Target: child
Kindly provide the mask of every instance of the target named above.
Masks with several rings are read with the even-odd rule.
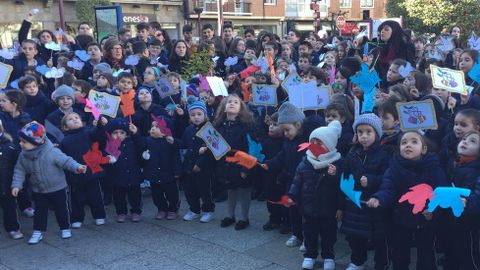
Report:
[[[11,237],[16,240],[24,237],[20,230],[19,231],[20,226],[17,219],[16,205],[15,198],[11,195],[10,188],[14,169],[18,154],[14,145],[13,145],[11,136],[4,131],[1,121],[0,122],[0,203],[3,213],[3,221],[4,227]]]
[[[203,141],[194,135],[203,127],[208,120],[207,115],[207,110],[205,104],[201,101],[195,101],[188,105],[188,111],[191,123],[184,131],[181,141],[182,147],[187,149],[183,162],[182,170],[184,174],[184,190],[190,209],[182,218],[186,221],[191,221],[200,217],[200,221],[205,223],[212,220],[215,206],[212,199],[211,190],[211,182],[215,164],[211,152],[207,151],[202,154],[199,153],[200,148],[205,147]],[[204,213],[200,216],[200,212]],[[199,204],[201,200],[202,205]]]
[[[142,85],[137,89],[139,90],[144,88],[148,89],[150,93],[154,93],[153,95],[155,100],[160,100],[158,92],[156,90],[155,86],[155,82],[161,75],[160,70],[156,67],[147,67],[144,72],[143,75],[143,81]]]
[[[43,124],[48,114],[55,110],[55,107],[52,101],[47,97],[46,97],[42,91],[39,91],[39,87],[36,77],[29,75],[27,75],[20,78],[18,84],[21,91],[25,94],[26,100],[25,111],[31,116],[33,120]]]
[[[89,166],[85,175],[77,175],[67,172],[66,176],[70,191],[71,213],[72,228],[77,229],[81,228],[83,222],[85,217],[85,205],[89,206],[96,225],[99,226],[105,224],[106,213],[104,208],[102,194],[100,186],[100,178],[104,175],[102,167],[99,171],[95,171]],[[99,148],[99,144],[105,145],[105,136],[103,126],[107,122],[105,118],[101,118],[96,129],[88,129],[84,127],[80,117],[77,113],[72,112],[65,115],[62,121],[62,128],[65,132],[65,136],[60,144],[60,149],[66,154],[70,156],[77,162],[84,162],[84,155],[88,152],[94,150],[94,144]],[[105,162],[103,157],[99,156],[98,165],[105,163],[112,163],[117,160],[112,156],[107,157]]]
[[[220,105],[215,119],[214,124],[218,131],[233,149],[248,153],[249,145],[247,139],[247,135],[252,136],[251,128],[254,124],[253,114],[247,108],[245,103],[236,94],[231,94],[222,101]],[[222,220],[221,227],[227,227],[235,223],[235,212],[236,204],[240,203],[241,210],[239,219],[235,226],[235,230],[241,230],[246,229],[249,225],[248,213],[250,207],[252,186],[251,179],[248,178],[248,170],[236,164],[226,162],[223,158],[219,163],[219,167],[222,173],[219,177],[223,177],[228,194],[228,216]],[[205,146],[201,151],[207,151]]]
[[[134,72],[135,77],[141,82],[143,78],[142,77],[146,69],[150,64],[149,53],[146,43],[143,41],[137,41],[132,44],[132,48],[134,55],[136,55],[138,59],[138,63],[134,66],[131,67]]]
[[[402,76],[399,72],[399,71],[400,66],[406,66],[407,62],[405,60],[401,59],[396,59],[391,63],[386,75],[386,79],[381,81],[380,87],[385,89],[389,87],[398,83],[403,83],[404,78]]]
[[[401,101],[394,97],[390,97],[389,99],[380,105],[378,111],[381,118],[382,124],[383,135],[380,142],[384,151],[385,151],[392,156],[395,151],[398,147],[398,139],[401,133],[400,129],[399,118],[398,112],[396,107],[396,103]]]
[[[17,90],[8,90],[4,92],[0,91],[0,120],[1,120],[6,133],[10,134],[12,137],[14,145],[18,145],[19,140],[18,136],[18,132],[23,126],[32,121],[31,117],[28,113],[24,112],[24,108],[26,103],[26,99],[24,94]]]
[[[477,131],[470,131],[465,134],[457,147],[457,156],[450,159],[447,173],[450,180],[454,186],[461,188],[466,188],[471,190],[471,196],[462,199],[466,206],[465,211],[461,216],[457,218],[448,213],[445,220],[442,224],[445,228],[446,234],[449,239],[449,245],[446,245],[446,269],[476,269],[480,262],[480,257],[478,231],[479,222],[478,215],[480,208],[479,193],[480,195],[480,181],[478,177],[480,174],[480,133]]]
[[[345,94],[350,95],[350,76],[352,75],[350,69],[349,69],[345,67],[340,67],[336,72],[335,74],[335,78],[334,82],[332,86],[334,93],[335,94]],[[361,95],[354,93],[356,97],[363,101],[363,90],[361,93],[362,98],[358,97]],[[322,69],[326,71],[331,72],[330,70]]]
[[[168,80],[169,80],[177,94],[162,99],[158,96],[159,100],[156,100],[154,95],[154,99],[153,102],[157,104],[161,105],[166,108],[170,104],[172,104],[172,100],[173,101],[175,105],[179,105],[181,102],[182,92],[180,82],[181,79],[179,74],[177,73],[171,72],[166,75]]]
[[[154,104],[152,101],[152,94],[149,90],[149,88],[140,88],[136,93],[136,100],[138,105],[132,118],[133,123],[138,129],[142,137],[147,137],[150,133],[152,122],[152,114],[156,117],[161,118],[165,120],[168,127],[173,131],[174,127],[173,118],[166,114],[165,109],[160,105]]]
[[[89,58],[82,69],[82,74],[81,79],[86,80],[92,79],[93,75],[94,67],[99,64],[101,63],[103,55],[101,47],[98,43],[94,42],[90,42],[87,46],[86,50],[88,54]]]
[[[81,104],[80,101],[81,101],[88,97],[89,92],[91,89],[92,88],[90,84],[85,80],[78,79],[77,81],[76,79],[72,85],[73,90],[74,88],[75,98],[75,105],[80,104]]]
[[[306,75],[306,71],[310,68],[312,63],[311,60],[311,56],[308,54],[302,54],[299,56],[298,63],[298,71],[299,75],[303,77],[304,76]]]
[[[87,167],[78,163],[72,158],[67,156],[52,144],[46,137],[45,128],[34,120],[23,127],[18,134],[20,138],[20,145],[22,149],[15,167],[13,179],[11,187],[13,196],[17,197],[28,175],[28,180],[31,185],[33,199],[36,206],[33,225],[34,230],[28,244],[38,244],[43,238],[42,232],[46,231],[49,207],[53,207],[61,233],[63,239],[71,238],[71,234],[67,200],[67,185],[64,170],[66,170],[77,173],[86,173]]]
[[[96,86],[95,84],[94,90],[101,92],[110,93],[111,93],[114,91],[112,90],[115,85],[115,79],[111,74],[107,73],[101,73],[96,81]]]
[[[344,163],[343,175],[346,178],[352,175],[355,180],[355,184],[354,189],[362,192],[360,200],[365,200],[378,190],[382,181],[382,177],[388,165],[389,157],[387,153],[380,148],[380,139],[382,136],[382,122],[379,117],[372,113],[368,113],[357,116],[353,125],[355,132],[356,142],[348,154],[345,158]],[[385,269],[388,264],[388,248],[386,244],[387,225],[385,213],[378,211],[374,212],[370,209],[357,207],[351,200],[344,199],[342,203],[343,214],[342,223],[342,230],[345,234],[351,250],[351,262],[347,269],[352,270],[363,269],[364,264],[367,260],[368,243],[370,239],[373,244],[375,252],[375,269]]]
[[[323,269],[330,270],[335,269],[334,254],[334,245],[336,241],[337,227],[336,216],[338,208],[339,182],[338,168],[341,156],[336,149],[336,144],[341,132],[341,123],[335,120],[326,127],[321,127],[314,130],[310,135],[309,140],[311,145],[317,145],[320,150],[318,154],[314,154],[311,150],[307,150],[306,155],[298,166],[288,194],[290,199],[289,202],[296,202],[300,206],[304,222],[303,227],[306,251],[304,255],[304,260],[302,264],[302,269],[313,269],[314,264],[318,254],[318,236],[320,233],[321,241],[321,255],[324,260]]]
[[[470,99],[468,101],[468,107],[477,109],[480,109],[480,85],[476,81],[472,80],[468,74],[472,69],[474,64],[478,64],[478,56],[479,54],[477,50],[467,49],[462,52],[460,56],[460,60],[458,66],[461,71],[465,74],[465,79],[467,86],[473,88],[470,95]]]
[[[392,206],[392,247],[393,265],[394,269],[408,269],[410,262],[410,252],[412,239],[414,236],[417,248],[417,260],[416,269],[437,269],[435,258],[435,224],[432,220],[433,214],[424,209],[422,213],[412,214],[412,205],[406,201],[402,203],[398,202],[401,196],[407,193],[411,187],[424,183],[429,185],[434,189],[438,186],[446,185],[446,178],[445,174],[440,166],[439,160],[436,154],[429,152],[425,139],[420,133],[413,131],[408,131],[401,136],[400,141],[400,154],[393,157],[388,168],[383,177],[380,188],[367,202],[367,207],[376,208],[380,205],[387,208]]]
[[[341,153],[342,157],[346,156],[351,146],[354,133],[351,123],[348,116],[347,110],[343,104],[337,102],[333,102],[327,106],[325,110],[325,121],[327,125],[334,120],[336,120],[340,122],[342,126],[342,132],[337,144],[337,148],[339,153]]]
[[[92,82],[90,82],[94,87],[97,83],[97,81],[100,75],[103,74],[112,74],[112,70],[108,63],[98,63],[100,64],[96,64],[93,68],[92,75],[92,77],[88,79]]]
[[[73,107],[75,100],[75,94],[73,88],[66,85],[62,85],[56,89],[52,96],[52,98],[58,106],[58,109],[52,112],[47,116],[46,121],[46,125],[49,129],[49,134],[52,134],[50,126],[52,125],[60,130],[62,128],[61,121],[64,116],[68,113],[72,112],[76,112],[78,114],[82,117],[82,121],[86,122],[86,119],[83,119],[87,116],[82,111]],[[57,137],[58,143],[61,141]]]
[[[279,172],[278,182],[282,184],[284,193],[288,192],[291,183],[295,174],[296,169],[305,154],[302,152],[298,152],[298,145],[307,141],[304,130],[303,123],[305,116],[302,111],[289,102],[284,102],[280,107],[278,112],[279,116],[278,122],[282,128],[285,138],[280,152],[271,159],[267,160],[262,164],[262,168],[266,170],[272,170],[272,172]],[[289,208],[289,213],[291,225],[292,235],[286,242],[286,246],[291,247],[299,246],[302,242],[303,238],[302,229],[302,218],[297,207],[293,206]]]
[[[121,223],[125,223],[128,214],[127,203],[127,198],[130,205],[131,218],[132,222],[140,222],[140,215],[142,211],[141,192],[140,184],[142,181],[140,164],[141,152],[138,146],[142,145],[140,136],[137,132],[137,128],[132,124],[129,125],[128,120],[124,118],[116,118],[109,121],[108,130],[114,140],[120,140],[121,142],[119,149],[121,153],[116,162],[108,167],[106,173],[107,182],[112,183],[113,187],[113,199],[117,216],[116,222]],[[133,136],[128,136],[129,130]]]
[[[12,73],[9,79],[9,83],[23,76],[25,68],[32,66],[34,67],[44,65],[45,63],[39,55],[38,56],[37,43],[31,39],[27,39],[21,42],[21,53],[17,56],[12,59],[6,59],[0,56],[0,61],[13,67]]]

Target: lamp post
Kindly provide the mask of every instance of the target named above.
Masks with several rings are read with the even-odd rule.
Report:
[[[194,13],[197,14],[197,22],[198,34],[200,40],[201,38],[201,29],[200,24],[201,14],[203,11],[203,7],[202,7],[198,5],[198,1],[197,0],[197,4],[194,8]]]
[[[59,0],[59,6],[60,22],[60,27],[65,31],[66,31],[65,26],[64,9],[63,0]]]

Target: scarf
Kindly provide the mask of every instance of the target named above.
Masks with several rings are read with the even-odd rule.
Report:
[[[463,165],[476,160],[478,158],[475,156],[471,156],[459,155],[459,156],[456,161],[455,159],[454,166],[457,167]]]
[[[341,158],[341,154],[336,151],[336,148],[335,150],[318,156],[319,157],[315,157],[311,151],[307,149],[306,155],[307,153],[307,159],[317,171],[319,169],[325,168],[330,164],[340,159]]]

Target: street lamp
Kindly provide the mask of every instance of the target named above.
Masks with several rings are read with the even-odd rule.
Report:
[[[198,1],[197,0],[197,4],[193,9],[194,13],[197,14],[197,24],[199,40],[201,37],[201,33],[200,20],[201,14],[203,11],[203,7],[199,5]]]

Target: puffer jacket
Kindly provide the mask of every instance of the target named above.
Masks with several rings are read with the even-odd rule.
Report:
[[[18,154],[15,147],[11,141],[6,138],[3,134],[0,134],[0,195],[10,194],[10,188],[12,181],[13,173],[16,161],[17,161]]]

